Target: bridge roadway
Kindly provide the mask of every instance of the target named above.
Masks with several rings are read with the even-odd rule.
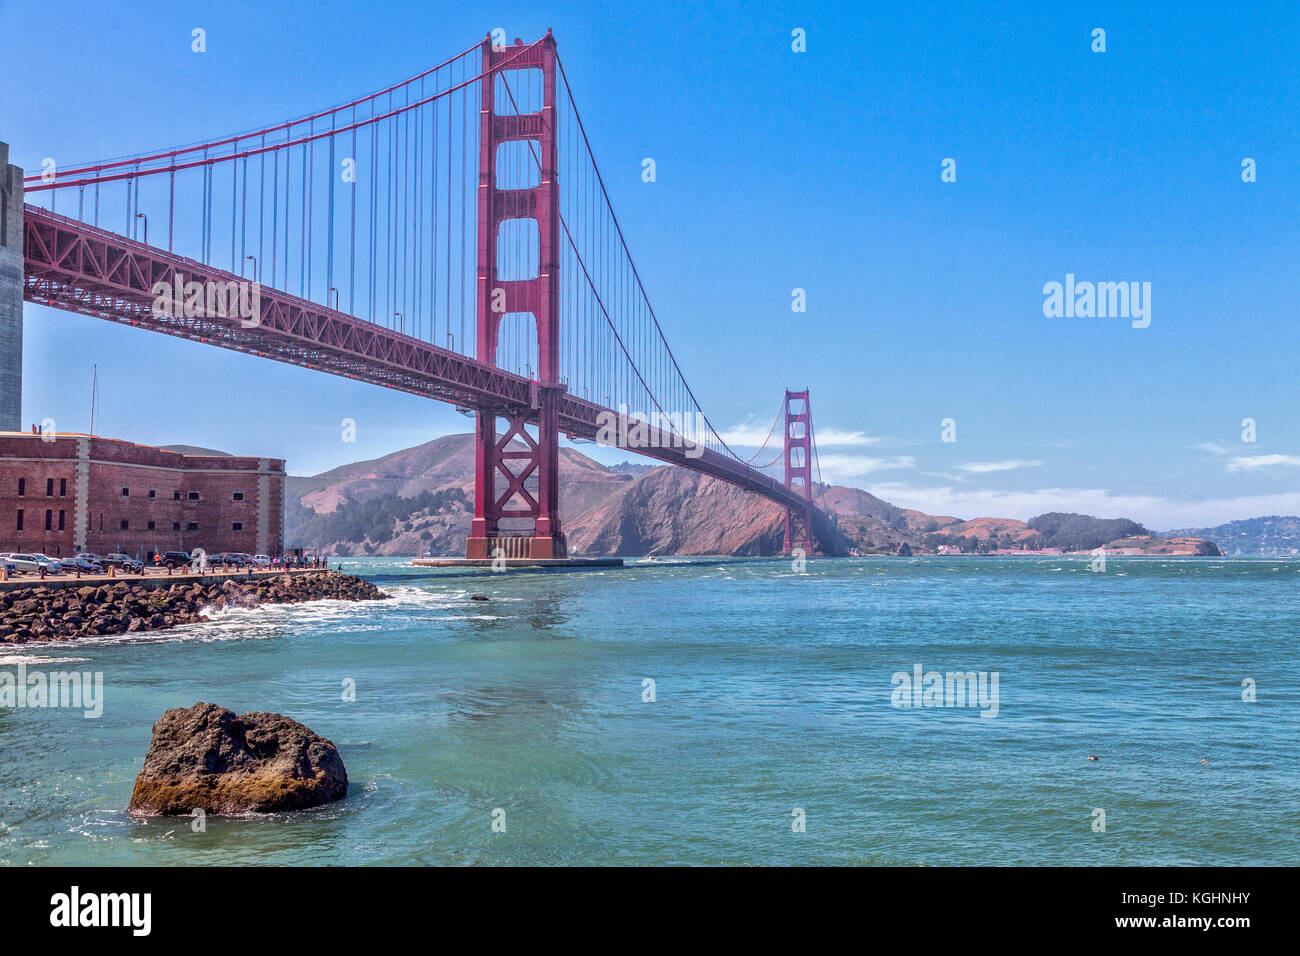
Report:
[[[29,204],[24,207],[24,298],[28,301],[383,386],[473,409],[531,410],[528,421],[535,421],[540,386],[537,382],[334,309],[261,285],[257,320],[210,314],[187,316],[153,310],[156,283],[173,284],[178,273],[184,283],[247,283],[245,278]],[[624,450],[722,479],[788,508],[807,507],[803,497],[769,476],[713,449],[676,447],[659,429],[650,429],[650,446]],[[618,413],[567,393],[561,396],[559,426],[570,438],[596,440],[603,412]]]

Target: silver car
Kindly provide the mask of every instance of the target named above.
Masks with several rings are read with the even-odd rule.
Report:
[[[59,573],[60,569],[59,563],[44,555],[31,553],[13,553],[8,556],[8,560],[18,571],[29,572],[37,572],[43,568],[48,573]]]

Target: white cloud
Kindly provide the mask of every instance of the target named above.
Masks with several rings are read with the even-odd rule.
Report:
[[[958,469],[965,472],[980,474],[1013,470],[1022,468],[1043,466],[1044,462],[1040,460],[1000,460],[1002,461],[979,462],[972,462],[956,465]]]
[[[771,438],[770,445],[780,448],[781,435],[779,426],[774,429],[771,421],[764,422],[756,419],[751,419],[743,423],[723,430],[720,436],[728,445],[751,448],[760,447],[770,434]],[[845,431],[832,428],[818,429],[814,421],[814,437],[819,447],[866,446],[878,444],[886,439],[871,436],[859,431]]]
[[[1238,457],[1232,458],[1227,464],[1227,471],[1234,472],[1269,467],[1280,465],[1290,467],[1300,467],[1300,456],[1280,454]]]
[[[915,467],[915,460],[913,456],[872,457],[840,454],[820,454],[817,459],[823,480],[832,484],[850,484],[855,479],[870,474],[886,470],[911,469]]]
[[[931,514],[960,516],[967,519],[978,517],[1006,517],[1026,520],[1038,514],[1053,511],[1075,512],[1102,517],[1128,517],[1154,530],[1187,527],[1209,527],[1230,521],[1272,514],[1300,514],[1300,492],[1292,492],[1221,498],[1177,499],[1146,495],[1116,493],[1106,489],[1052,488],[1022,491],[979,490],[948,486],[920,487],[897,483],[871,483],[865,490],[897,506],[916,509]]]
[[[823,429],[817,429],[814,422],[814,437],[818,445],[824,447],[857,446],[865,446],[879,444],[887,440],[881,437],[870,436],[858,431],[843,431],[833,428]]]

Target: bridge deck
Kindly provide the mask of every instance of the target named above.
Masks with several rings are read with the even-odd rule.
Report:
[[[154,309],[156,284],[173,282],[238,283],[247,279],[30,204],[24,208],[24,298],[28,301],[383,386],[466,407],[535,413],[538,406],[537,382],[337,310],[264,286],[260,287],[259,310],[255,319],[209,314],[187,316]],[[652,428],[651,447],[624,450],[725,480],[785,507],[805,508],[805,499],[775,479],[708,447],[691,452]],[[597,440],[601,412],[616,413],[597,404],[567,394],[561,399],[559,426],[571,438]]]

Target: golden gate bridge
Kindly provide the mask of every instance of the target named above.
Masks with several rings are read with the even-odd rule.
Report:
[[[706,416],[663,333],[610,200],[553,37],[549,32],[533,44],[494,45],[490,38],[403,82],[331,109],[203,143],[27,175],[22,213],[23,296],[25,300],[453,403],[476,418],[476,492],[466,557],[553,560],[568,556],[559,516],[558,439],[607,440],[612,420],[620,448],[728,481],[786,508],[784,549],[810,552],[828,520],[812,501],[815,442],[808,390],[786,391],[768,439],[748,458],[733,450]]]

